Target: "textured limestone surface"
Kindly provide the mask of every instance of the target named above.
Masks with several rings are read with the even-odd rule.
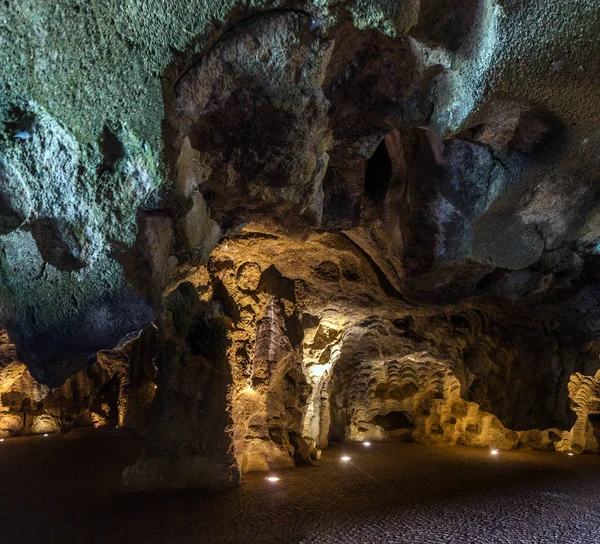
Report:
[[[73,429],[85,427],[126,427],[144,429],[147,425],[155,390],[152,340],[150,331],[124,350],[105,351],[98,354],[96,362],[68,379],[59,387],[51,388],[36,381],[27,368],[18,358],[15,347],[4,330],[0,330],[0,439],[32,434],[47,434],[59,432],[68,432]],[[148,346],[152,353],[148,359]]]
[[[407,440],[427,443],[575,451],[597,451],[597,442],[589,437],[586,448],[578,446],[580,419],[596,408],[593,403],[594,377],[583,377],[596,372],[599,365],[597,342],[573,328],[542,330],[544,324],[488,306],[486,311],[456,307],[415,312],[400,301],[392,302],[377,274],[377,267],[342,234],[321,233],[298,239],[248,230],[216,247],[202,274],[195,267],[185,291],[196,301],[213,304],[212,320],[227,317],[228,358],[233,377],[230,404],[234,451],[241,471],[266,470],[312,462],[330,442]],[[593,391],[575,401],[575,391],[583,379]],[[587,426],[588,436],[594,436],[594,426]]]
[[[153,316],[151,290],[145,289],[131,269],[144,261],[141,254],[147,248],[158,251],[160,246],[146,235],[150,229],[145,221],[139,224],[140,214],[158,204],[157,191],[161,183],[157,158],[148,146],[122,127],[112,133],[107,127],[99,146],[84,146],[50,114],[29,101],[14,111],[14,127],[8,119],[3,126],[10,127],[0,145],[0,214],[2,225],[2,254],[0,258],[0,294],[2,319],[36,379],[54,387],[92,362],[97,351],[113,348],[142,329]]]
[[[132,0],[116,5],[72,0],[58,4],[42,0],[8,1],[0,5],[0,88],[2,209],[2,317],[37,378],[54,385],[84,367],[97,350],[110,348],[151,320],[169,261],[171,224],[188,226],[173,248],[206,256],[220,231],[207,216],[206,199],[224,229],[235,228],[250,215],[274,213],[293,224],[301,219],[336,226],[354,224],[363,188],[361,169],[383,136],[406,125],[434,128],[441,136],[460,139],[434,145],[450,169],[439,189],[432,179],[410,199],[411,186],[392,182],[389,195],[378,195],[381,206],[394,208],[385,222],[393,257],[400,259],[419,238],[429,238],[418,267],[429,271],[437,262],[454,271],[431,271],[435,283],[448,273],[447,283],[466,272],[474,285],[493,269],[507,270],[495,288],[513,293],[532,292],[581,281],[596,244],[597,104],[597,66],[598,24],[594,2],[495,3],[488,0],[461,2],[271,2]],[[184,164],[194,161],[201,195],[195,194],[192,180],[171,205],[164,200],[185,140],[192,143]],[[576,306],[564,301],[565,311],[595,327],[594,285],[587,285]],[[167,211],[164,223],[142,220],[137,211],[159,207]],[[558,252],[566,263],[559,282],[549,271]],[[462,179],[461,169],[479,171],[467,185],[451,188],[453,179]],[[538,274],[527,269],[536,263],[546,264]],[[390,157],[396,169],[402,170],[401,157]],[[411,201],[411,218],[399,211]],[[137,265],[142,261],[151,268],[141,275]],[[84,323],[84,335],[74,333]]]
[[[7,0],[0,5],[0,295],[0,323],[14,345],[12,360],[0,381],[8,392],[22,390],[38,405],[50,388],[65,387],[102,365],[104,352],[126,353],[133,382],[131,406],[141,408],[131,420],[143,420],[150,398],[149,361],[157,360],[158,391],[144,455],[124,476],[128,488],[230,486],[240,473],[313,463],[330,442],[403,439],[443,444],[598,451],[597,420],[600,248],[599,61],[600,21],[595,0],[504,1],[482,0],[307,0],[126,0],[117,4],[91,1]]]
[[[183,283],[166,298],[167,311],[166,322],[163,331],[164,339],[157,363],[160,370],[152,424],[149,430],[143,455],[123,473],[123,487],[129,490],[179,489],[205,487],[222,490],[239,482],[239,472],[234,459],[229,434],[230,416],[227,410],[228,389],[231,382],[231,374],[226,355],[228,339],[225,333],[229,319],[217,315],[198,300],[190,283]]]

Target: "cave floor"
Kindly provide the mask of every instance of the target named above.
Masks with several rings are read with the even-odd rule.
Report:
[[[120,472],[140,454],[143,440],[127,431],[113,430],[76,435],[20,438],[0,442],[0,543],[15,543],[272,543],[551,543],[596,543],[600,541],[600,457],[528,452],[502,452],[495,458],[484,449],[430,447],[411,444],[374,444],[369,448],[357,445],[328,449],[317,467],[278,472],[281,481],[270,484],[262,473],[249,475],[238,489],[218,496],[195,491],[152,494],[127,494],[120,491]],[[352,458],[347,463],[339,460],[344,453]]]

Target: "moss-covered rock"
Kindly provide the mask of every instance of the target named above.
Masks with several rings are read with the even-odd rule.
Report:
[[[461,205],[439,198],[435,176],[421,164],[406,165],[399,145],[388,202],[376,201],[361,223],[376,225],[380,208],[386,207],[385,232],[354,234],[388,273],[403,262],[397,277],[408,281],[427,275],[424,290],[465,277],[474,290],[492,254],[495,267],[514,268],[536,264],[549,251],[580,239],[583,220],[597,205],[598,130],[600,106],[597,95],[599,23],[595,1],[551,0],[530,5],[514,0],[403,0],[124,0],[117,3],[98,0],[4,0],[0,6],[0,296],[2,318],[37,380],[59,381],[80,368],[99,349],[111,347],[151,320],[166,276],[166,263],[206,259],[222,232],[235,232],[240,222],[265,216],[298,227],[297,214],[328,227],[357,226],[363,197],[365,164],[387,133],[412,142],[401,130],[408,125],[435,130],[443,137],[459,136],[486,150],[495,172],[471,185],[487,195],[476,215],[471,191],[456,190]],[[424,162],[437,169],[444,143],[429,130],[413,140],[429,153]],[[185,192],[169,185],[183,170],[208,176],[219,171],[222,177],[184,179]],[[453,275],[439,281],[435,264],[453,255]],[[418,200],[408,198],[401,177],[418,179]],[[187,101],[175,96],[186,80],[193,94]],[[197,168],[198,157],[211,161],[210,168]],[[597,232],[586,232],[583,241],[598,240]],[[181,155],[186,140],[194,153]],[[294,30],[294,21],[302,21],[302,32]],[[252,54],[253,37],[261,41]],[[205,78],[195,88],[194,75]],[[496,224],[517,226],[498,230]]]
[[[30,119],[26,137],[6,139],[0,145],[6,207],[0,264],[0,296],[4,318],[37,379],[59,381],[84,364],[92,353],[143,327],[152,314],[151,304],[142,298],[127,279],[119,258],[135,244],[138,234],[137,217],[140,210],[156,207],[162,182],[156,156],[122,126],[111,137],[118,153],[98,145],[81,145],[69,131],[34,102],[22,106],[14,126],[25,117]],[[57,364],[65,366],[62,371],[46,368]]]

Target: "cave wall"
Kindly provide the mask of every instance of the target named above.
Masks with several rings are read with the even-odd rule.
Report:
[[[121,350],[105,351],[98,354],[96,362],[68,379],[59,387],[51,388],[36,381],[25,365],[19,360],[15,346],[3,329],[0,333],[0,438],[69,431],[76,428],[114,426],[143,430],[147,427],[155,391],[152,343],[142,339]],[[148,330],[145,337],[151,337],[154,331]],[[140,357],[140,351],[145,352],[146,357]],[[147,356],[150,345],[151,357]]]
[[[361,323],[345,332],[338,359],[331,375],[330,409],[334,440],[414,440],[431,443],[503,447],[523,447],[567,449],[567,432],[575,424],[575,415],[572,410],[573,382],[582,372],[595,372],[598,362],[596,342],[572,339],[567,348],[555,342],[553,335],[511,321],[509,325],[487,318],[483,321],[480,312],[462,312],[425,318],[404,318],[391,327],[380,321]],[[562,338],[568,338],[569,332],[563,331]],[[588,410],[588,404],[582,402],[583,410]]]
[[[597,234],[595,145],[597,66],[593,51],[599,36],[593,2],[554,1],[527,6],[515,1],[365,2],[282,1],[224,2],[157,0],[147,3],[129,0],[121,7],[73,0],[54,6],[44,0],[30,0],[0,5],[0,152],[2,256],[0,263],[3,322],[36,379],[54,386],[90,363],[98,350],[111,348],[141,329],[160,311],[162,287],[169,269],[181,261],[181,252],[206,257],[222,233],[257,215],[272,214],[294,226],[304,222],[336,228],[356,227],[359,220],[365,164],[386,135],[411,125],[429,129],[418,156],[429,153],[446,168],[438,193],[428,183],[391,183],[383,206],[387,241],[374,231],[367,234],[378,253],[389,248],[394,271],[423,296],[432,289],[440,301],[453,299],[484,281],[492,294],[518,298],[552,288],[574,288],[579,295],[561,302],[560,310],[592,329],[597,321],[595,280]],[[391,136],[386,143],[396,169],[412,151],[393,145]],[[197,184],[176,174],[177,163],[195,164]]]
[[[330,442],[406,440],[428,443],[570,451],[597,451],[592,428],[587,424],[588,444],[580,449],[582,423],[595,408],[583,402],[573,412],[573,377],[594,374],[600,366],[597,343],[577,329],[532,320],[487,304],[486,310],[449,307],[439,313],[432,309],[409,313],[403,301],[390,299],[389,286],[374,262],[343,233],[322,233],[298,238],[248,229],[218,244],[206,265],[190,267],[187,276],[175,279],[169,300],[175,296],[177,312],[202,316],[203,322],[222,322],[223,347],[214,352],[219,343],[203,328],[202,338],[187,337],[176,358],[163,359],[166,373],[181,373],[178,361],[200,352],[232,373],[227,389],[216,388],[201,402],[216,402],[230,419],[218,425],[219,436],[227,435],[228,463],[241,473],[290,467],[313,462]],[[177,411],[158,409],[157,418],[167,418],[151,436],[165,448],[159,452],[161,459],[179,458],[179,449],[199,440],[207,456],[215,455],[214,430],[196,432],[173,422],[190,417],[181,407],[181,389],[174,385],[165,393],[177,407]],[[200,378],[190,392],[206,389]],[[218,486],[202,478],[201,485]]]
[[[598,57],[599,23],[594,2],[569,0],[525,3],[514,0],[314,1],[127,0],[118,6],[92,1],[6,0],[0,9],[0,146],[0,323],[15,344],[2,376],[9,414],[21,420],[33,410],[63,428],[116,374],[120,377],[122,420],[143,427],[154,392],[152,360],[156,359],[158,390],[144,456],[124,474],[125,486],[135,489],[233,485],[241,472],[308,464],[330,440],[407,439],[430,442],[594,450],[599,293],[598,148]]]

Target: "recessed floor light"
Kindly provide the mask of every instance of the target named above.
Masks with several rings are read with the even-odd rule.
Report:
[[[362,443],[364,444],[363,445],[367,447],[371,446],[371,443],[367,441]]]
[[[574,454],[570,452],[566,455],[571,456],[575,455]]]
[[[48,433],[46,433],[42,436],[47,437],[49,436]]]
[[[351,458],[347,456],[343,456],[342,458],[341,456],[341,460],[345,462],[350,461],[351,459]]]
[[[499,453],[499,451],[495,449],[490,451],[491,455],[498,455]]]
[[[269,482],[276,482],[280,480],[280,478],[275,476],[271,476],[266,478]]]

